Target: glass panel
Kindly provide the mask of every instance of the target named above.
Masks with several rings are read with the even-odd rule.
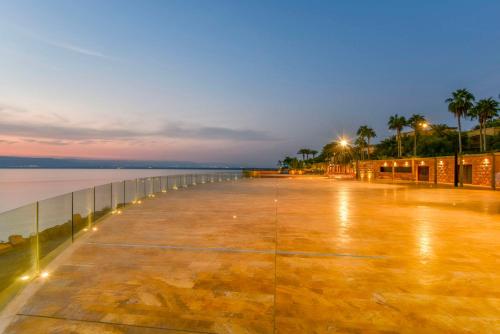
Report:
[[[36,204],[30,204],[19,208],[5,212],[0,214],[0,307],[9,301],[10,299],[24,283],[28,282],[35,272],[36,268],[36,240],[35,236],[36,232]]]
[[[135,201],[136,199],[137,201],[137,180],[129,180],[125,181],[125,201],[127,204]]]
[[[154,177],[153,179],[152,177],[153,189],[153,193],[157,193],[161,192],[161,181],[160,177]]]
[[[72,240],[72,193],[63,195],[45,200],[39,202],[39,219],[38,226],[39,240],[40,260],[44,259],[48,255],[64,243]]]
[[[160,178],[161,188],[161,192],[166,192],[168,189],[168,180],[167,176],[161,176]]]
[[[73,197],[73,237],[77,236],[79,232],[83,230],[87,230],[91,227],[93,206],[93,188],[88,188],[90,189],[86,189],[74,192]]]
[[[124,192],[125,194],[124,182],[113,182],[112,185],[112,210],[123,207],[124,203]]]
[[[146,178],[145,180],[144,178],[145,184],[145,196],[151,196],[149,195],[153,194],[153,185],[152,178]]]
[[[179,180],[179,176],[175,175],[173,176],[169,176],[167,177],[168,181],[167,182],[169,189],[177,190],[180,185]]]
[[[106,183],[105,185],[95,186],[95,210],[94,221],[95,221],[111,211],[111,185]]]

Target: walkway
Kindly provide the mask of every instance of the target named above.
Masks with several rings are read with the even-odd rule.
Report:
[[[314,178],[315,179],[259,179],[204,185],[169,193],[129,209],[104,221],[93,235],[79,243],[74,253],[53,272],[41,288],[22,308],[6,333],[245,333],[420,332],[431,333],[456,332],[479,333],[500,331],[500,193],[488,191],[421,188],[402,185],[372,184]]]

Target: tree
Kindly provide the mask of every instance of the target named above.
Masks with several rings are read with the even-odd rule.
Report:
[[[302,155],[302,160],[304,161],[306,159],[306,155],[308,155],[310,150],[306,148],[301,148],[297,153],[297,154]]]
[[[397,144],[398,149],[397,156],[400,157],[402,156],[401,134],[402,129],[406,126],[407,126],[407,121],[404,116],[400,116],[396,115],[390,117],[388,124],[389,129],[394,130],[396,130],[397,134],[396,136],[398,145]]]
[[[314,160],[316,155],[318,152],[317,150],[310,150],[309,154],[310,153],[313,157],[313,161]]]
[[[454,132],[454,129],[445,124],[434,124],[432,125],[431,126],[432,131],[436,136],[441,137],[449,137],[450,135],[450,133]]]
[[[359,151],[359,156],[361,160],[365,160],[364,159],[365,148],[368,146],[367,142],[364,137],[360,136],[358,136],[354,143],[356,146],[358,153]]]
[[[451,97],[446,99],[445,102],[448,103],[448,110],[457,118],[458,126],[459,166],[459,182],[461,187],[463,187],[463,168],[462,149],[461,126],[461,118],[464,118],[468,116],[471,109],[472,109],[475,98],[473,94],[466,89],[459,89],[451,93],[453,94]]]
[[[286,156],[283,160],[283,165],[289,168],[291,165],[293,161],[293,159],[297,159],[295,158],[291,158],[293,157]]]
[[[479,100],[475,106],[470,110],[469,115],[472,118],[477,118],[479,123],[480,137],[480,151],[487,151],[486,130],[486,123],[491,120],[498,115],[499,107],[499,103],[492,98]]]
[[[357,135],[362,138],[366,141],[366,146],[367,156],[369,160],[370,158],[370,139],[376,137],[376,135],[375,131],[371,128],[365,125],[358,127]]]
[[[418,133],[419,129],[423,128],[427,123],[425,117],[419,114],[413,114],[408,120],[408,124],[414,131],[414,136],[413,134],[414,139],[413,152],[413,156],[416,157],[417,155],[417,141]]]

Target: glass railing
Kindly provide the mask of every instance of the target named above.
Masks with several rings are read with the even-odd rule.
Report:
[[[119,213],[126,207],[171,191],[208,183],[236,180],[241,178],[241,172],[215,172],[207,174],[173,175],[142,178],[114,182],[76,191],[23,206],[0,214],[0,310],[25,285],[33,279],[42,274],[48,263],[66,247],[87,232],[92,231],[101,220],[108,215]]]

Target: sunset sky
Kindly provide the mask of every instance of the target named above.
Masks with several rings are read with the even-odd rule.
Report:
[[[375,128],[379,139],[391,134],[386,127],[388,117],[395,113],[406,115],[421,113],[434,123],[456,124],[443,101],[454,89],[466,87],[478,97],[498,97],[500,90],[500,1],[207,1],[16,1],[0,1],[0,155],[72,157],[114,159],[182,160],[268,166],[301,147],[320,149],[324,144],[342,134],[353,136],[359,125],[366,124]]]

